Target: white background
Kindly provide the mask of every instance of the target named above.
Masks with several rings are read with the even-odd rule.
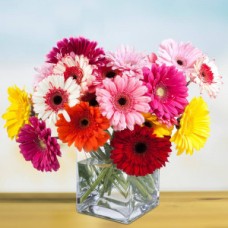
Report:
[[[213,1],[192,1],[167,1],[123,1],[119,0],[111,1],[98,0],[74,1],[62,1],[58,0],[48,1],[10,1],[0,1],[0,80],[0,114],[3,114],[8,105],[7,96],[7,88],[15,84],[21,87],[25,86],[28,91],[32,93],[32,85],[35,72],[34,67],[42,64],[44,57],[57,41],[65,37],[82,35],[90,39],[95,40],[106,50],[113,50],[122,44],[128,44],[134,46],[138,51],[156,52],[159,44],[163,39],[170,38],[180,41],[190,41],[208,55],[215,59],[223,78],[224,84],[219,95],[216,100],[210,100],[206,94],[203,96],[208,103],[211,115],[211,136],[203,149],[192,156],[183,155],[177,157],[174,149],[166,167],[161,170],[161,190],[228,190],[228,136],[227,132],[228,122],[227,94],[228,84],[227,76],[228,72],[228,1]],[[8,138],[5,129],[3,129],[4,121],[0,118],[0,192],[75,192],[75,149],[65,147],[60,161],[61,167],[57,173],[44,173],[36,171],[29,162],[24,161],[16,143]],[[190,89],[190,97],[199,96],[199,88],[193,85]]]

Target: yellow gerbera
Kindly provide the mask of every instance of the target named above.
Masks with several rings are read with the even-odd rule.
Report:
[[[210,128],[210,121],[208,107],[206,103],[202,98],[203,97],[196,97],[192,99],[192,100],[186,107],[184,112],[180,120],[180,127],[171,139],[171,142],[174,142],[176,144],[177,154],[179,155],[186,151],[186,154],[188,154],[192,155],[194,150],[194,149],[198,150],[203,147],[206,141],[209,136]]]
[[[2,116],[3,119],[6,120],[6,125],[5,123],[4,127],[7,128],[8,136],[12,139],[16,136],[18,135],[20,129],[24,124],[28,123],[29,115],[30,117],[31,105],[31,100],[29,96],[24,89],[22,90],[16,86],[14,86],[8,88],[8,99],[10,103],[10,105]]]
[[[173,126],[168,127],[164,124],[163,124],[159,121],[158,120],[156,116],[157,115],[153,115],[149,113],[143,113],[143,115],[145,119],[145,121],[143,125],[154,129],[154,132],[157,136],[158,137],[170,136],[172,132]]]

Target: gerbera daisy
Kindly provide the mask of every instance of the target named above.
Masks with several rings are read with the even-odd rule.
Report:
[[[68,143],[69,146],[73,144],[77,147],[80,152],[83,148],[86,152],[95,151],[100,147],[104,145],[109,138],[109,134],[104,130],[108,129],[110,125],[108,119],[102,116],[100,112],[98,107],[94,107],[90,106],[87,102],[81,102],[73,107],[66,106],[65,108],[69,116],[70,121],[68,122],[61,113],[59,116],[60,117],[56,124],[59,138],[65,143]]]
[[[89,64],[89,60],[83,56],[79,56],[75,55],[74,57],[70,56],[67,56],[61,59],[56,65],[53,70],[54,74],[63,74],[66,81],[69,77],[72,77],[75,81],[81,88],[81,92],[83,93],[87,91],[89,86],[91,85],[95,78],[94,74],[93,76],[93,71],[96,67],[92,65]]]
[[[145,127],[135,126],[133,131],[126,129],[120,132],[115,132],[112,140],[111,145],[113,149],[110,156],[117,168],[122,170],[130,175],[143,176],[148,174],[152,174],[155,170],[160,168],[164,166],[171,151],[171,144],[169,140],[171,138],[167,136],[163,138],[159,138],[155,135],[151,133],[151,129]]]
[[[14,86],[8,88],[8,99],[10,103],[10,105],[2,116],[2,117],[6,122],[4,126],[7,130],[8,134],[8,137],[12,139],[16,136],[17,136],[20,129],[24,124],[28,123],[28,121],[31,111],[31,101],[30,97],[24,89],[22,90],[16,86]]]
[[[97,42],[91,41],[85,38],[81,37],[75,38],[72,37],[68,39],[65,38],[57,43],[57,47],[54,47],[51,51],[47,56],[47,62],[51,63],[55,63],[55,64],[64,57],[73,53],[79,56],[83,55],[85,57],[89,60],[89,64],[93,65],[102,66],[104,63],[104,52],[102,48],[97,48]]]
[[[103,88],[97,88],[96,92],[98,104],[100,105],[101,113],[109,119],[110,119],[111,124],[115,130],[122,130],[126,128],[133,130],[135,124],[142,125],[144,121],[144,116],[140,113],[144,112],[148,112],[150,108],[149,106],[150,98],[144,94],[147,92],[147,87],[141,84],[143,83],[138,79],[125,76],[116,76],[113,81],[106,79],[103,82]]]
[[[147,95],[151,96],[150,109],[151,107],[151,112],[155,114],[158,118],[160,120],[168,124],[175,121],[174,118],[183,112],[185,107],[188,103],[186,98],[188,94],[187,92],[188,90],[186,84],[186,80],[182,72],[178,71],[174,66],[169,67],[164,64],[160,66],[153,64],[151,70],[148,68],[144,68],[143,73],[144,71],[144,84],[148,87],[148,91]]]
[[[217,66],[216,66],[214,61],[210,61],[208,57],[205,57],[198,59],[195,65],[194,64],[195,70],[195,71],[192,75],[192,81],[198,84],[201,88],[201,93],[205,90],[209,95],[211,97],[216,98],[217,95],[219,91],[220,87],[222,83],[222,78],[218,72]]]
[[[176,144],[177,154],[179,155],[186,151],[186,153],[192,155],[194,150],[198,150],[203,147],[206,141],[209,136],[210,126],[210,121],[208,107],[205,101],[200,97],[196,98],[196,96],[188,105],[185,109],[185,110],[180,120],[180,124],[179,124],[177,132],[175,133],[171,139],[171,141],[175,143]]]
[[[160,45],[158,54],[158,58],[156,62],[161,65],[161,64],[165,64],[168,66],[174,66],[179,70],[185,73],[185,75],[189,77],[190,75],[194,70],[194,65],[197,59],[203,56],[202,52],[198,49],[194,47],[191,43],[187,42],[182,42],[178,43],[172,39],[168,39],[163,41]]]
[[[54,64],[49,63],[45,63],[44,65],[39,68],[35,68],[35,71],[38,73],[35,75],[35,79],[34,86],[36,87],[39,83],[40,82],[45,78],[51,75],[53,75],[53,70]]]
[[[79,56],[75,55],[76,56],[69,55],[67,56],[62,58],[55,66],[53,70],[54,75],[55,74],[63,74],[66,81],[69,77],[72,77],[75,81],[81,88],[81,92],[83,93],[87,91],[89,86],[91,85],[95,78],[93,74],[93,70],[95,69],[95,66],[89,64],[89,60],[85,57],[83,55]]]
[[[56,138],[51,137],[51,129],[46,127],[45,122],[36,118],[38,117],[31,117],[29,120],[30,124],[25,124],[21,129],[18,136],[17,141],[19,144],[20,150],[26,161],[31,161],[33,165],[37,170],[44,171],[53,171],[51,170],[57,171],[60,166],[58,161],[57,156],[61,156],[60,147],[57,142]]]
[[[122,72],[117,69],[113,70],[112,67],[108,66],[109,62],[106,58],[105,65],[103,67],[99,67],[99,69],[94,70],[95,78],[95,79],[92,84],[93,85],[89,87],[89,91],[91,92],[95,92],[98,87],[102,87],[103,83],[103,80],[107,78],[110,80],[112,80],[118,75]]]
[[[158,137],[170,136],[172,134],[173,126],[168,126],[164,124],[160,121],[158,120],[156,116],[150,113],[143,113],[144,119],[145,117],[145,123],[144,121],[143,125],[152,129],[152,133],[156,135]]]
[[[142,78],[142,68],[151,65],[148,58],[145,54],[137,52],[132,48],[127,46],[122,46],[122,47],[115,52],[116,53],[110,52],[105,55],[109,62],[107,66],[112,68],[114,70],[118,70],[120,71],[122,75],[126,75],[130,77],[133,77]]]
[[[32,97],[34,104],[34,112],[38,113],[38,117],[46,121],[47,126],[51,128],[55,135],[55,124],[57,120],[58,113],[64,112],[64,105],[69,103],[69,106],[73,106],[80,101],[78,101],[80,94],[80,86],[72,79],[74,78],[69,78],[65,81],[63,76],[49,76],[39,83]]]

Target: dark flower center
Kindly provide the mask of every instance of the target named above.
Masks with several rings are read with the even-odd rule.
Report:
[[[146,152],[147,148],[147,145],[145,143],[139,142],[135,144],[135,148],[134,148],[136,153],[138,154],[142,154]]]
[[[97,102],[96,98],[94,98],[89,101],[89,105],[94,107],[98,106],[98,102]]]
[[[65,105],[68,101],[68,96],[67,92],[60,88],[52,88],[54,89],[50,89],[48,93],[46,94],[45,98],[45,102],[48,106],[50,108],[54,111],[56,112],[64,108],[64,103]]]
[[[108,71],[105,76],[108,78],[114,78],[116,75],[117,74],[113,71]]]
[[[181,121],[181,117],[178,117],[177,120],[177,124],[175,126],[177,130],[181,128],[180,121]]]
[[[126,98],[122,97],[118,99],[118,103],[122,106],[126,104],[127,102]]]
[[[146,126],[150,128],[152,128],[153,125],[152,124],[150,121],[145,121],[144,124],[144,126]]]
[[[211,84],[213,81],[214,77],[213,73],[211,69],[208,65],[204,64],[202,64],[200,71],[201,78],[204,83],[206,83]]]
[[[53,97],[53,103],[56,105],[60,105],[62,102],[63,101],[62,96],[58,95],[57,95]]]
[[[181,66],[183,65],[183,61],[181,60],[177,60],[177,64]]]
[[[88,93],[84,95],[81,99],[82,101],[89,102],[89,105],[94,107],[99,106],[98,102],[97,102],[95,93]]]
[[[64,74],[64,75],[66,81],[69,77],[72,77],[75,81],[76,79],[77,84],[80,84],[82,80],[83,76],[83,72],[81,68],[78,66],[74,66],[70,67],[66,67]]]
[[[89,125],[89,120],[85,118],[80,121],[81,125],[81,126],[86,127]]]

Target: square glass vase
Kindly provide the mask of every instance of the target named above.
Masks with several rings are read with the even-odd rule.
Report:
[[[76,203],[77,211],[80,213],[107,219],[121,223],[128,224],[140,217],[155,207],[159,204],[159,179],[160,175],[159,170],[156,170],[151,174],[145,176],[139,177],[128,175],[124,172],[116,168],[112,163],[92,157],[90,157],[77,162],[77,176]]]

